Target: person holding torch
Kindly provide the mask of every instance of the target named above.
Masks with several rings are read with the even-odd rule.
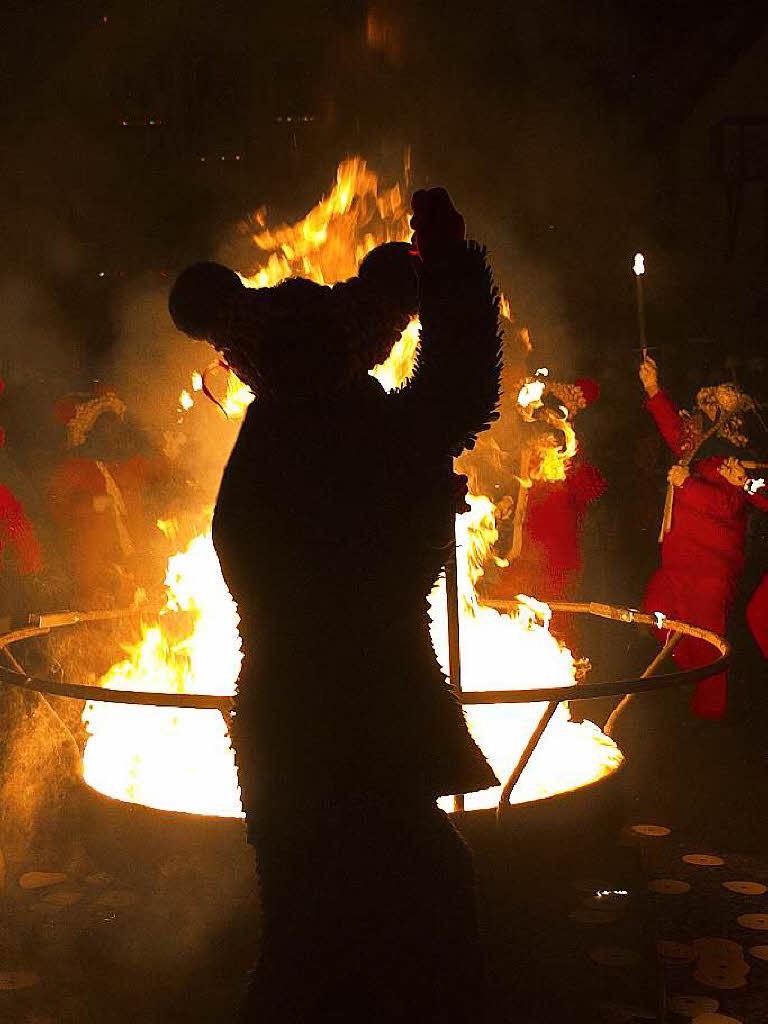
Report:
[[[727,619],[744,565],[744,552],[748,506],[752,505],[766,512],[768,503],[761,479],[749,476],[744,459],[747,443],[743,415],[754,408],[752,399],[731,383],[701,388],[696,397],[696,408],[692,413],[680,412],[660,386],[657,364],[645,351],[638,375],[647,395],[646,405],[666,443],[678,461],[668,470],[668,489],[660,535],[661,563],[648,584],[643,608],[725,634]],[[727,679],[723,672],[698,682],[692,701],[692,712],[699,717],[718,721],[726,715]],[[676,647],[672,657],[685,669],[705,664],[710,655],[707,643],[687,636]],[[750,626],[764,613],[757,608]]]

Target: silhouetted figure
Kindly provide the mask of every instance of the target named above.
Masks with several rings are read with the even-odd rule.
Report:
[[[463,241],[464,225],[443,189],[415,194],[413,226],[421,257],[406,245],[384,244],[364,258],[357,277],[329,288],[296,278],[271,289],[247,290],[234,273],[216,264],[199,264],[182,273],[171,295],[170,310],[178,327],[195,337],[207,337],[256,394],[224,474],[214,517],[214,540],[226,582],[238,605],[245,653],[232,730],[250,839],[257,851],[263,914],[262,950],[242,1019],[287,1024],[321,1021],[477,1022],[482,1016],[471,856],[448,819],[434,804],[439,795],[478,790],[496,784],[494,775],[468,733],[460,706],[444,680],[431,646],[426,598],[451,549],[456,487],[451,461],[487,427],[498,399],[500,348],[497,295],[482,247]],[[382,360],[417,309],[421,316],[422,340],[416,375],[403,389],[387,395],[367,371]]]

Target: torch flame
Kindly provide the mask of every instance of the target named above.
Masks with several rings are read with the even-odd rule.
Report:
[[[639,252],[635,254],[633,268],[634,273],[639,277],[645,273],[645,268],[644,257],[642,253]]]

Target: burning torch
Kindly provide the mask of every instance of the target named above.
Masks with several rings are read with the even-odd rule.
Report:
[[[644,255],[639,252],[635,254],[633,268],[636,278],[636,289],[638,324],[638,328],[643,360],[645,360],[647,353],[646,324],[643,284],[643,278],[645,271]]]

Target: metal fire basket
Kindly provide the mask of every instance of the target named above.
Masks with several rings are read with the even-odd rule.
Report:
[[[510,808],[510,796],[560,703],[570,699],[587,700],[618,696],[623,698],[606,725],[608,731],[629,698],[657,690],[699,681],[724,670],[730,661],[731,647],[727,640],[712,631],[677,620],[668,619],[660,613],[650,614],[624,607],[592,602],[582,603],[552,602],[552,610],[586,614],[627,624],[653,626],[667,631],[667,641],[657,656],[641,676],[575,686],[541,687],[511,690],[457,691],[463,705],[517,704],[546,702],[546,708],[516,766],[503,788],[497,810],[499,821]],[[87,701],[99,701],[136,705],[219,710],[227,723],[232,707],[232,698],[209,694],[179,694],[160,692],[141,692],[53,681],[27,674],[9,649],[14,643],[46,635],[54,629],[76,626],[81,623],[135,616],[141,613],[137,609],[81,613],[69,612],[29,617],[28,625],[0,634],[0,651],[8,662],[8,667],[0,665],[0,681],[45,696],[58,696]],[[691,636],[708,642],[719,654],[714,660],[697,668],[667,672],[657,672],[682,636]],[[487,602],[500,611],[507,611],[514,605],[514,601]],[[461,811],[461,803],[457,801],[456,810]]]

